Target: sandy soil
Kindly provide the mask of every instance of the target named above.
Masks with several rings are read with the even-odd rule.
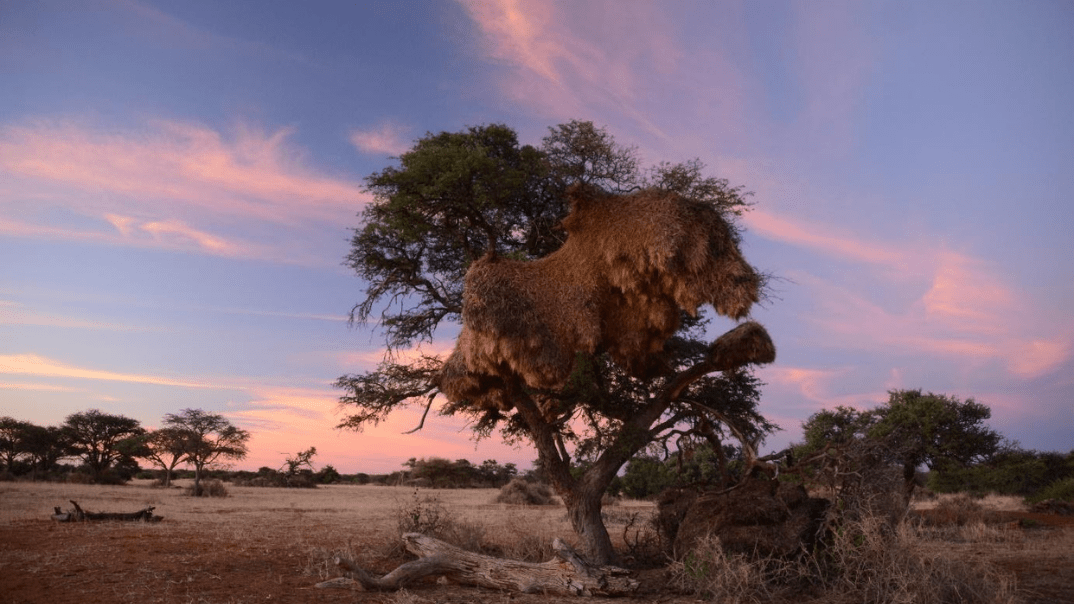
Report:
[[[229,487],[229,498],[195,499],[144,484],[118,487],[0,483],[0,603],[137,603],[358,602],[424,603],[429,602],[557,602],[553,597],[512,594],[429,582],[395,594],[316,589],[317,581],[333,576],[326,561],[333,552],[345,552],[374,572],[387,572],[403,560],[392,548],[398,524],[397,510],[413,502],[414,489],[344,486],[302,491]],[[1031,514],[1010,510],[1001,512],[987,530],[953,535],[935,545],[949,555],[990,562],[1017,575],[1018,594],[1029,603],[1066,603],[1074,601],[1074,518]],[[517,540],[523,535],[572,537],[561,508],[522,508],[491,503],[495,491],[422,491],[421,496],[433,496],[456,516],[489,526],[488,540]],[[161,523],[56,523],[49,518],[55,505],[67,509],[72,498],[88,511],[135,511],[152,504],[164,519]],[[693,602],[699,600],[665,591],[661,571],[649,571],[640,576],[647,589],[628,601]],[[618,506],[614,515],[623,518],[650,508],[641,502]]]

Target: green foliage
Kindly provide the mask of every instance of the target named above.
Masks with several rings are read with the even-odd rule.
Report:
[[[335,484],[341,482],[342,478],[339,472],[330,464],[326,464],[322,469],[315,474],[316,481],[320,484]]]
[[[435,488],[498,488],[508,483],[517,473],[516,465],[512,463],[501,465],[494,460],[486,460],[480,465],[475,465],[463,458],[453,461],[443,458],[431,457],[419,459],[412,458],[403,464],[408,468],[407,479]]]
[[[961,401],[954,397],[912,390],[889,391],[889,401],[871,410],[861,411],[843,406],[813,414],[803,425],[805,440],[795,448],[796,458],[804,459],[828,446],[841,448],[867,440],[881,445],[893,461],[903,465],[906,482],[912,483],[917,468],[925,464],[941,482],[942,476],[953,477],[965,469],[993,458],[1000,450],[1001,436],[985,424],[991,413],[988,407],[971,399]]]
[[[1054,481],[1026,500],[1030,503],[1035,503],[1051,499],[1063,501],[1074,501],[1074,477],[1068,477]]]
[[[634,456],[628,463],[621,482],[621,492],[624,496],[636,499],[645,499],[655,496],[677,483],[677,478],[662,460],[655,456],[649,455]]]
[[[951,464],[942,466],[929,474],[928,487],[935,492],[967,492],[976,494],[995,493],[1030,497],[1055,480],[1074,476],[1074,464],[1070,463],[1071,456],[1050,452],[1040,452],[1009,447],[985,462],[969,466]]]

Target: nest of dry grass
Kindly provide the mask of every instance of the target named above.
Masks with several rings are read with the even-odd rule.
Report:
[[[630,370],[651,353],[661,351],[666,340],[678,329],[681,310],[695,315],[700,305],[711,304],[718,313],[736,319],[744,318],[760,295],[761,277],[743,258],[733,229],[715,208],[665,191],[647,190],[629,195],[612,195],[590,187],[574,187],[569,193],[572,211],[562,224],[569,235],[564,245],[551,255],[529,263],[488,255],[473,264],[466,275],[463,305],[463,329],[441,373],[440,390],[454,402],[468,400],[482,407],[510,409],[509,390],[520,385],[541,389],[561,388],[571,373],[577,354],[606,350],[616,362]],[[763,352],[744,350],[726,357],[728,366],[771,361],[775,348]]]

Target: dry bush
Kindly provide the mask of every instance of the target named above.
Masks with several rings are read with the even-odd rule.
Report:
[[[727,554],[716,537],[709,536],[699,540],[691,551],[680,560],[672,562],[669,571],[673,584],[681,591],[709,597],[714,601],[736,604],[752,604],[770,601],[781,588],[780,567],[785,565],[772,559],[756,558],[742,554]]]
[[[500,490],[495,500],[496,503],[519,505],[555,505],[552,489],[547,484],[529,482],[521,478],[514,478]]]
[[[683,559],[672,563],[670,570],[675,585],[687,592],[705,595],[722,602],[744,603],[767,602],[778,596],[813,592],[825,600],[873,603],[902,602],[926,602],[940,604],[1007,604],[1015,602],[1013,579],[990,566],[965,563],[945,556],[943,552],[929,553],[922,540],[908,523],[901,524],[893,539],[884,516],[868,516],[845,524],[833,533],[828,548],[790,561],[741,554],[727,555],[715,538],[702,539]]]
[[[223,482],[218,479],[209,479],[201,481],[197,492],[195,492],[195,488],[193,484],[183,490],[184,494],[189,496],[204,497],[228,497],[228,492]]]
[[[983,524],[986,519],[986,510],[980,502],[964,492],[953,496],[941,498],[928,514],[923,515],[923,523],[927,526],[964,526],[970,524]]]
[[[452,544],[469,551],[482,552],[485,548],[485,529],[481,524],[460,520],[442,504],[438,498],[420,495],[419,491],[415,490],[410,501],[398,507],[396,518],[398,535],[409,533],[420,533]],[[401,540],[393,540],[389,545],[389,551],[385,553],[390,556],[401,555],[405,550]]]

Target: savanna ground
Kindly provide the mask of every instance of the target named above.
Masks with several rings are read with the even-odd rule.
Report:
[[[410,513],[448,529],[455,543],[518,559],[543,560],[551,557],[550,541],[557,536],[571,542],[573,535],[562,506],[520,506],[494,503],[495,490],[422,490],[400,487],[334,485],[295,490],[228,486],[228,498],[191,498],[178,489],[154,488],[147,481],[121,486],[0,482],[0,603],[175,603],[332,602],[438,603],[481,602],[551,603],[575,599],[498,592],[430,581],[393,594],[316,588],[317,582],[336,576],[329,560],[341,553],[373,572],[386,573],[407,559],[398,544],[400,525]],[[1074,602],[1074,517],[1027,513],[1014,498],[991,498],[969,504],[941,500],[917,504],[917,513],[930,520],[914,527],[910,543],[926,558],[953,559],[983,571],[990,567],[1013,581],[1012,601],[1031,603]],[[654,513],[652,503],[624,501],[607,508],[608,527],[621,551],[641,552],[651,534],[634,530]],[[85,511],[133,512],[152,505],[164,520],[159,523],[57,523],[50,519],[54,507],[71,508],[69,500],[76,500]],[[702,601],[703,596],[675,589],[677,581],[662,569],[639,571],[642,588],[630,601],[673,603]],[[787,602],[852,602],[845,597],[802,593]]]

